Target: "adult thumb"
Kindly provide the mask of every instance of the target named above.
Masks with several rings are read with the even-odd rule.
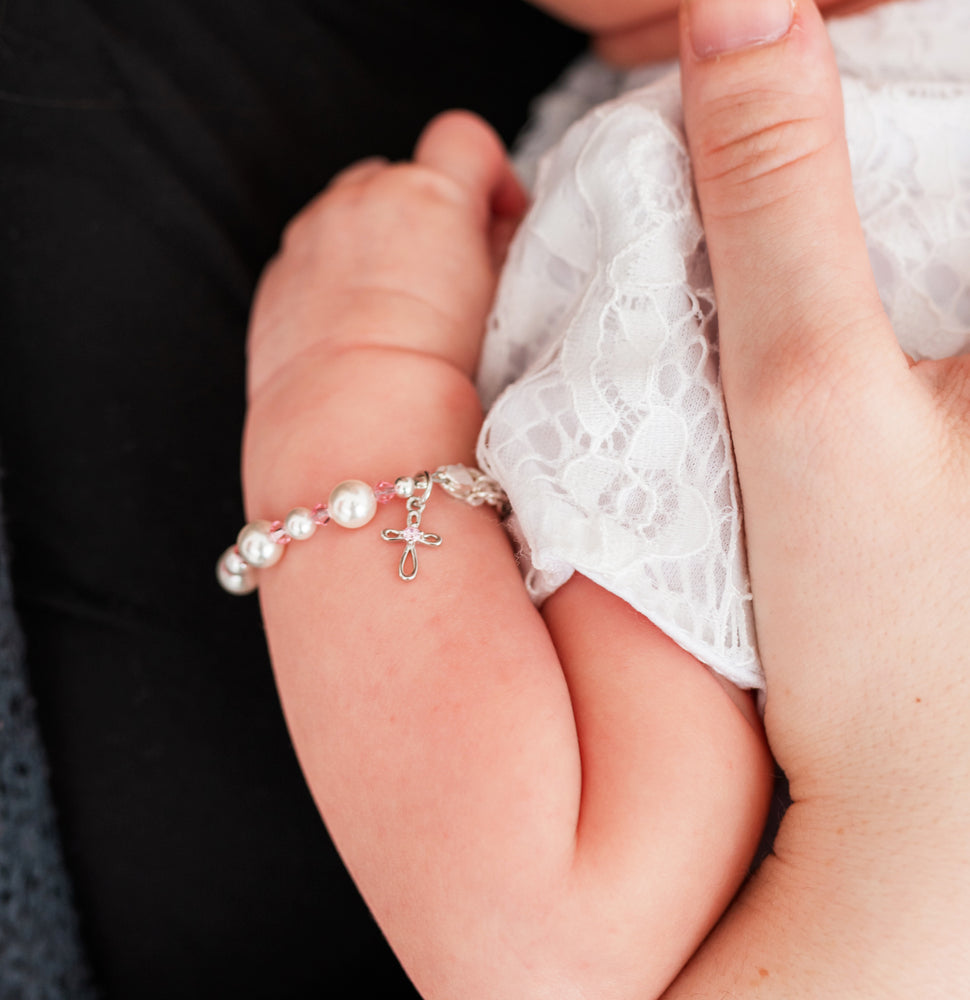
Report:
[[[813,0],[682,0],[681,47],[685,120],[698,196],[706,232],[718,306],[723,382],[733,425],[738,432],[748,416],[764,421],[766,394],[776,404],[780,393],[797,398],[813,386],[850,387],[872,379],[879,361],[897,368],[902,358],[877,293],[854,200],[845,135],[840,80],[824,25]]]

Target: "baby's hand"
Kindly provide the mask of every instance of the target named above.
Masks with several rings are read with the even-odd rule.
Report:
[[[761,736],[735,709],[706,670],[620,600],[577,575],[537,612],[525,591],[512,549],[497,517],[448,499],[430,501],[427,524],[442,540],[413,585],[397,578],[401,550],[389,551],[380,529],[399,532],[406,522],[401,503],[381,506],[364,532],[331,526],[260,577],[260,598],[280,697],[304,773],[335,843],[382,928],[425,997],[656,996],[702,940],[742,878],[759,831],[769,770]],[[243,473],[249,518],[266,518],[315,501],[351,475],[367,483],[448,463],[472,461],[482,421],[471,378],[504,240],[526,203],[493,133],[468,115],[448,115],[429,126],[410,165],[367,162],[343,174],[289,229],[282,252],[267,272],[252,323],[252,377]]]
[[[454,366],[470,377],[474,369],[498,269],[511,235],[525,209],[528,199],[516,178],[500,140],[482,120],[466,112],[448,112],[431,121],[418,142],[413,162],[392,164],[380,159],[363,160],[344,171],[288,225],[279,253],[264,273],[254,306],[250,332],[250,399],[290,366],[351,349],[382,347],[421,354]]]

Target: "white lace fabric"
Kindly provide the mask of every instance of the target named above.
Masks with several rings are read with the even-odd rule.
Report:
[[[526,585],[540,602],[578,571],[624,599],[696,657],[742,687],[763,689],[745,559],[740,499],[718,369],[716,305],[682,126],[679,83],[675,66],[621,75],[587,59],[541,105],[521,152],[523,174],[529,176],[541,151],[533,206],[512,244],[487,331],[478,384],[487,412],[477,460],[509,493],[522,546]],[[941,357],[970,350],[970,9],[965,0],[900,0],[830,26],[842,74],[855,192],[880,293],[903,348],[915,357]]]

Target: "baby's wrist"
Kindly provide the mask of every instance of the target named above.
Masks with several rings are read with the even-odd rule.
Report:
[[[427,364],[430,375],[439,364],[453,366],[467,378],[474,376],[484,328],[484,315],[490,300],[483,299],[474,319],[462,322],[417,293],[367,287],[362,290],[343,288],[331,289],[326,307],[314,306],[311,315],[279,318],[258,298],[248,342],[248,383],[250,398],[263,392],[269,384],[292,377],[294,369],[301,371],[314,366],[322,371],[346,356],[367,356],[370,352],[410,353]]]
[[[365,349],[344,352],[321,365],[294,367],[262,388],[250,401],[244,446],[243,479],[248,517],[259,517],[310,500],[342,479],[353,478],[373,482],[447,464],[472,462],[482,417],[478,396],[469,378],[448,363],[408,352],[384,349]]]

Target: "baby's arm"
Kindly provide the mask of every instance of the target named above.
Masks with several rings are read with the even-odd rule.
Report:
[[[741,881],[760,830],[770,782],[770,765],[760,731],[709,672],[621,601],[578,576],[536,612],[525,592],[505,533],[491,512],[454,502],[437,492],[427,506],[421,527],[445,539],[440,549],[420,548],[421,574],[410,584],[397,578],[400,548],[381,541],[380,529],[404,527],[403,507],[389,503],[363,531],[327,527],[260,576],[262,608],[284,709],[309,785],[339,849],[388,938],[426,997],[647,997],[659,994],[711,928]],[[278,517],[297,504],[318,501],[341,479],[376,481],[456,462],[471,464],[482,413],[471,381],[502,242],[525,205],[499,143],[486,127],[468,115],[449,115],[429,126],[411,164],[364,163],[344,174],[292,224],[261,286],[251,322],[250,395],[243,470],[249,516]]]

